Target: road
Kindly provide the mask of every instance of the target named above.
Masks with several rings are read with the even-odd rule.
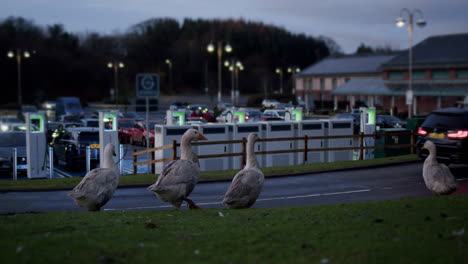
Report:
[[[326,204],[333,204],[387,200],[415,197],[428,197],[433,195],[425,187],[422,177],[422,163],[411,163],[386,167],[314,174],[301,176],[270,178],[265,181],[264,189],[253,208],[265,208],[283,206],[304,206]],[[76,206],[70,198],[66,195],[67,191],[51,191],[47,192],[13,192],[0,194],[0,213],[43,212],[62,212],[83,211],[83,209]],[[102,210],[170,210],[171,206],[161,201],[145,188],[119,188],[110,202]],[[230,183],[226,182],[217,182],[215,183],[202,183],[197,185],[190,198],[203,208],[223,208],[220,202]],[[459,183],[459,189],[456,193],[468,193],[468,166],[451,166],[451,170],[456,176]]]

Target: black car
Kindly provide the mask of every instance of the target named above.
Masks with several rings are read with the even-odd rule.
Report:
[[[406,128],[406,125],[407,123],[394,116],[388,115],[377,115],[376,118],[376,126],[378,126],[381,128]]]
[[[436,146],[438,161],[447,164],[453,163],[464,164],[468,164],[468,108],[443,108],[432,112],[425,120],[418,129],[418,141],[417,139],[418,153],[419,157],[424,158],[428,156],[428,151],[424,149],[420,150],[426,140],[432,141]]]
[[[83,127],[75,127],[73,128],[65,128],[60,131],[56,131],[51,146],[53,147],[54,155],[54,165],[64,165],[66,170],[77,170],[84,171],[86,168],[86,147],[90,145],[91,153],[91,168],[95,167],[99,162],[99,128]]]

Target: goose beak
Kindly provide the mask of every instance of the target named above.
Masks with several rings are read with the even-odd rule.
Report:
[[[420,148],[422,149],[426,149],[424,146],[424,145]]]
[[[206,136],[205,138],[201,133],[199,134],[197,139],[200,140],[207,140]]]

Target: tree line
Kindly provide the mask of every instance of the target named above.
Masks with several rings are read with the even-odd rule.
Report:
[[[135,76],[139,73],[159,73],[161,94],[173,94],[186,93],[215,95],[217,91],[217,54],[207,52],[207,45],[211,42],[215,44],[220,41],[231,44],[233,50],[231,54],[223,53],[223,60],[235,58],[243,63],[244,70],[239,73],[238,83],[241,94],[272,93],[279,89],[279,76],[275,72],[275,68],[283,68],[284,88],[292,87],[291,76],[286,70],[289,65],[302,69],[331,54],[340,52],[340,47],[331,39],[323,36],[315,37],[289,32],[283,28],[257,22],[230,19],[224,20],[185,19],[181,22],[171,18],[156,18],[147,20],[132,26],[125,33],[103,34],[94,32],[78,33],[67,32],[62,24],[42,26],[36,25],[33,21],[20,17],[9,17],[0,22],[0,85],[3,91],[0,101],[2,105],[14,105],[17,100],[17,63],[15,59],[9,59],[6,55],[9,50],[28,50],[31,54],[30,58],[22,58],[21,65],[23,103],[39,103],[45,100],[52,100],[59,96],[78,96],[85,101],[110,100],[110,92],[114,86],[114,71],[106,66],[110,61],[124,62],[125,67],[118,70],[119,101],[123,103],[135,96]],[[223,93],[227,95],[231,84],[229,70],[223,66]],[[170,69],[167,59],[172,63],[172,78],[170,78]]]

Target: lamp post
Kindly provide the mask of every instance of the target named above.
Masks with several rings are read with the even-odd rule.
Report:
[[[294,75],[300,72],[302,70],[299,67],[295,66],[290,66],[286,69],[288,70],[286,71],[292,75],[291,79],[292,77],[292,93],[294,96],[295,92],[295,84],[293,76]]]
[[[173,91],[173,87],[172,70],[172,61],[170,59],[166,59],[165,62],[168,66],[169,70],[169,87],[171,92]]]
[[[283,70],[280,68],[276,68],[276,74],[278,74],[280,79],[279,92],[281,95],[283,92]]]
[[[114,73],[114,77],[115,93],[115,102],[117,105],[118,97],[118,72],[119,68],[123,68],[125,67],[124,63],[119,61],[113,60],[114,61],[110,62],[107,64],[108,68],[113,69]]]
[[[222,87],[222,68],[221,64],[222,60],[223,49],[228,53],[232,52],[232,47],[227,43],[226,43],[223,48],[223,41],[218,41],[217,44],[216,48],[218,61],[218,103],[221,103],[222,90],[221,85]],[[207,51],[212,54],[215,50],[215,47],[213,43],[210,43],[207,47]]]
[[[28,58],[32,55],[26,50],[16,49],[16,51],[14,51],[10,50],[6,55],[10,58],[16,58],[17,64],[17,87],[18,101],[18,105],[21,106],[22,104],[22,91],[21,72],[21,64],[22,58]]]
[[[243,65],[240,61],[235,59],[231,59],[229,62],[229,60],[225,61],[224,65],[230,69],[231,73],[231,103],[235,105],[238,105],[239,101],[239,97],[240,91],[239,93],[238,77],[239,71],[245,70]]]
[[[413,31],[414,15],[418,13],[420,17],[415,24],[422,28],[426,25],[426,21],[423,18],[422,12],[418,9],[411,11],[406,8],[403,8],[400,13],[400,17],[396,18],[396,25],[399,27],[403,27],[406,23],[402,16],[406,13],[408,16],[408,24],[409,42],[409,46],[408,50],[409,54],[409,64],[408,71],[409,69],[408,82],[408,90],[406,95],[407,99],[406,99],[408,106],[408,117],[411,118],[415,109],[413,109],[413,101],[412,78],[412,53]]]

